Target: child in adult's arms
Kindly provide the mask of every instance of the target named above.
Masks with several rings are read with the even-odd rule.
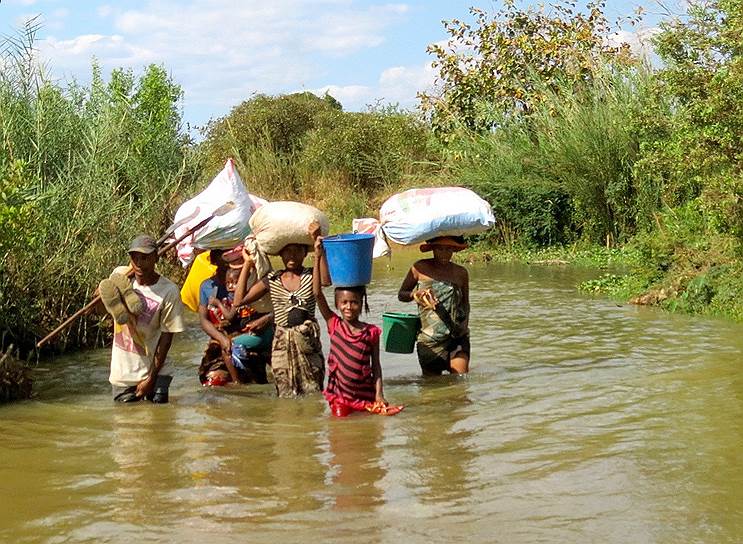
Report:
[[[468,373],[470,358],[469,319],[469,279],[467,270],[463,267],[451,262],[453,253],[467,248],[462,236],[442,236],[427,241],[420,247],[421,251],[433,251],[433,258],[422,259],[414,263],[403,281],[398,294],[399,300],[405,302],[415,301],[418,305],[421,321],[421,329],[418,335],[416,347],[420,366],[424,375],[440,375],[443,371],[459,374]]]
[[[221,301],[218,297],[219,286],[213,280],[206,280],[201,298],[209,297],[206,304],[200,304],[199,310],[202,322],[202,328],[212,335],[212,340],[208,346],[199,369],[200,383],[207,385],[224,385],[228,383],[267,383],[266,364],[270,363],[271,340],[273,336],[272,317],[269,307],[264,304],[258,308],[233,304],[238,292],[243,293],[257,281],[252,259],[243,252],[237,261],[228,264],[229,268],[222,270],[227,296]],[[211,323],[207,329],[203,323],[207,318]],[[217,263],[227,264],[224,259],[216,258]],[[223,349],[222,343],[228,343],[229,349]],[[208,295],[211,290],[217,293],[213,296]],[[220,277],[219,264],[216,277]]]

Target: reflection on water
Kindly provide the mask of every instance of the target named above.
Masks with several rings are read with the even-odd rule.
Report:
[[[108,350],[92,351],[41,364],[36,400],[0,407],[0,492],[4,508],[0,509],[0,542],[306,542],[569,542],[737,542],[743,532],[743,475],[740,453],[743,443],[743,376],[740,371],[741,326],[724,322],[675,316],[583,296],[572,287],[589,273],[574,269],[509,266],[471,267],[473,373],[464,377],[421,378],[414,355],[383,354],[386,398],[407,407],[400,415],[388,418],[361,414],[334,421],[320,396],[294,401],[277,400],[270,385],[211,390],[200,388],[196,374],[203,338],[194,319],[172,349],[178,365],[169,405],[113,406],[107,382]],[[413,257],[404,255],[396,261],[378,263],[370,299],[375,324],[384,311],[413,309],[396,301],[397,287]]]
[[[333,498],[332,505],[337,511],[362,511],[371,510],[383,503],[382,489],[380,483],[387,471],[381,466],[382,452],[381,444],[382,429],[378,418],[357,416],[352,417],[360,421],[330,421],[327,430],[327,440],[329,447],[330,458],[327,464],[326,482]]]

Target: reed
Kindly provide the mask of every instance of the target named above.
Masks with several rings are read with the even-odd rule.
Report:
[[[11,344],[4,352],[0,350],[0,403],[30,398],[32,391],[32,383],[31,370],[29,366],[20,361],[13,355],[14,348]]]
[[[636,233],[639,225],[647,223],[660,205],[656,194],[642,190],[642,181],[635,178],[634,165],[638,158],[643,135],[638,123],[642,111],[654,100],[647,74],[636,71],[623,73],[605,72],[579,92],[570,92],[561,88],[545,87],[542,93],[544,100],[527,115],[499,118],[494,124],[496,128],[485,134],[461,134],[449,150],[450,162],[456,176],[489,197],[502,221],[502,229],[526,242],[544,245],[569,242],[577,238],[610,245],[627,240]],[[654,104],[659,116],[664,112],[662,104]]]
[[[38,26],[31,20],[19,34],[1,44],[3,69],[0,78],[0,225],[0,331],[6,331],[15,344],[27,348],[46,331],[86,302],[100,279],[107,276],[113,266],[125,262],[125,247],[137,232],[157,233],[167,225],[180,201],[190,193],[196,178],[191,155],[184,147],[179,112],[180,88],[171,82],[162,68],[150,65],[138,79],[131,72],[115,70],[106,84],[97,67],[93,66],[93,83],[88,87],[73,85],[62,87],[49,81],[33,57],[33,39]],[[88,318],[61,337],[58,346],[94,344],[103,337],[97,318]]]

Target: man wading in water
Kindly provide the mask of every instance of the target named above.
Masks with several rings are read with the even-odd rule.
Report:
[[[114,317],[114,336],[109,380],[112,385],[113,399],[118,402],[134,402],[146,399],[154,403],[167,403],[169,386],[172,378],[165,362],[174,334],[185,330],[182,321],[183,308],[178,287],[171,281],[154,270],[158,258],[156,241],[148,235],[140,235],[133,240],[129,248],[130,264],[134,274],[132,283],[126,276],[128,267],[117,267],[109,278],[100,283],[99,290],[104,307]]]

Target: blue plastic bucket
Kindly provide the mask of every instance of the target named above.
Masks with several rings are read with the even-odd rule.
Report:
[[[371,283],[372,271],[372,259],[374,240],[374,234],[341,234],[324,238],[323,244],[332,284],[337,287],[347,287],[365,285]]]

